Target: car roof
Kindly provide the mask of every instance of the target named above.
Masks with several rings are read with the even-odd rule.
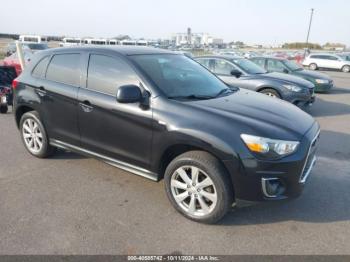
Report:
[[[331,53],[310,53],[310,55],[326,55],[329,56],[327,55],[336,56],[339,54]]]
[[[233,59],[246,59],[243,57],[241,57],[233,55],[206,55],[202,56],[198,56],[194,57],[194,59],[205,58],[218,58],[230,60]]]
[[[92,52],[113,52],[126,56],[133,55],[156,54],[175,54],[177,53],[171,51],[155,48],[150,47],[134,46],[76,46],[74,47],[67,47],[57,48],[47,49],[40,52],[44,52],[47,54],[52,53],[75,52],[83,51]]]
[[[288,59],[280,57],[268,56],[257,56],[255,57],[250,58],[253,59],[267,59],[278,60],[282,61],[284,60],[288,60]]]

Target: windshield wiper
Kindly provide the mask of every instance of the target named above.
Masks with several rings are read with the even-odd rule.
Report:
[[[298,68],[291,71],[295,72],[298,71],[302,71],[304,69],[302,68]]]
[[[231,93],[234,91],[230,88],[225,88],[227,89],[223,89],[216,94],[215,97],[218,97],[226,93]]]
[[[215,98],[216,97],[210,96],[200,95],[190,94],[192,95],[180,96],[170,96],[167,98],[172,99],[192,99],[203,100]]]

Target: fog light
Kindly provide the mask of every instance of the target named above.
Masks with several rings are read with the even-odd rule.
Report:
[[[272,198],[280,196],[284,193],[286,188],[285,187],[282,182],[279,178],[262,178],[262,188],[263,192],[266,197]]]

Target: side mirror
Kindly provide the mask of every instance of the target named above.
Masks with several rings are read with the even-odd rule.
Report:
[[[239,78],[242,74],[243,73],[238,70],[234,69],[229,73],[232,75],[236,77],[237,78]]]
[[[118,88],[116,98],[119,103],[132,103],[141,102],[142,100],[142,95],[141,91],[139,87],[135,85],[123,85]]]
[[[289,71],[285,68],[283,69],[283,73],[287,73],[288,75]]]

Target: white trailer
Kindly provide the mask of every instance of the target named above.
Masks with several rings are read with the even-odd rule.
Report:
[[[73,38],[65,37],[64,39],[63,37],[61,44],[60,42],[60,46],[64,47],[77,46],[81,45],[82,43],[82,39],[80,38]]]
[[[20,35],[19,37],[19,41],[23,43],[38,43],[47,42],[47,37],[43,36],[35,35]]]

